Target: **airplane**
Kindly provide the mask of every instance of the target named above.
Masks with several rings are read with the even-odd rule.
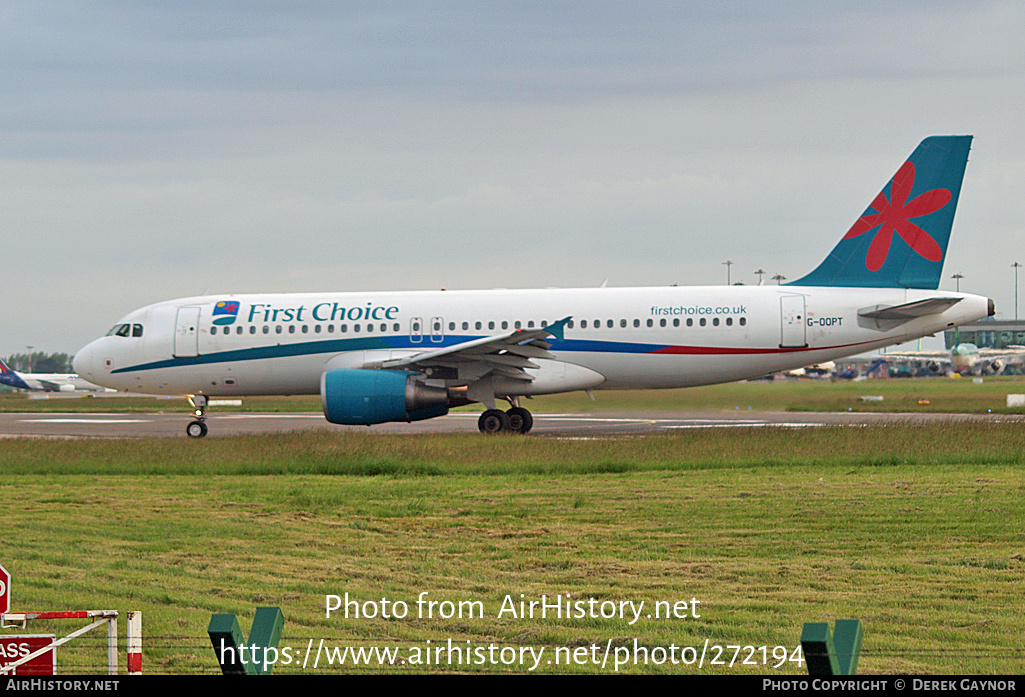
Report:
[[[481,433],[528,433],[534,419],[521,400],[538,395],[575,391],[674,388],[728,382],[824,362],[904,342],[995,314],[992,299],[937,289],[973,136],[932,136],[921,142],[819,266],[797,281],[775,286],[658,287],[206,295],[160,302],[133,311],[75,355],[74,369],[91,381],[120,391],[188,396],[196,418],[185,426],[189,437],[205,437],[208,397],[320,393],[325,418],[333,424],[360,425],[421,420],[442,416],[455,406],[481,402],[485,408],[477,423]],[[498,400],[510,403],[507,412],[498,408]]]
[[[826,362],[810,365],[792,370],[786,372],[787,376],[792,377],[826,378],[832,376],[836,369],[836,365],[834,361],[826,361]]]
[[[21,389],[35,391],[58,392],[91,391],[107,391],[104,387],[90,383],[73,373],[18,373],[11,368],[0,358],[0,385]]]
[[[959,343],[949,351],[915,351],[883,354],[888,360],[902,362],[930,375],[948,375],[956,372],[977,375],[999,375],[1008,365],[1025,365],[1025,346],[1010,346],[1004,349],[981,349],[973,343]]]

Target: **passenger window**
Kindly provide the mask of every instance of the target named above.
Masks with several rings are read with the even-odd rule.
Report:
[[[587,320],[585,319],[586,320],[581,320],[581,327],[582,329],[586,329],[587,327]]]
[[[621,329],[622,328],[626,328],[627,324],[627,322],[625,319],[621,319],[620,322]]]
[[[660,319],[660,327],[666,327],[667,324],[666,319],[662,318],[664,319]]]
[[[688,318],[686,324],[688,327],[692,327],[693,325],[693,320],[692,318]]]
[[[279,334],[283,333],[283,329],[282,325],[277,325],[275,328],[275,333]]]
[[[289,325],[289,333],[292,334],[296,333],[296,329],[295,325]]]
[[[396,333],[400,331],[400,325],[399,323],[395,323],[394,325],[393,323],[393,331],[396,332]]]
[[[607,327],[609,328],[613,328],[614,326],[614,320],[610,319],[608,320],[607,321]]]
[[[249,332],[250,334],[254,334],[256,333],[256,329],[255,325],[250,325],[249,328]]]
[[[241,326],[237,326],[236,329],[236,334],[239,335],[243,334],[243,327]]]
[[[463,321],[461,326],[464,331],[469,329],[469,325],[468,322]]]
[[[217,328],[216,326],[212,326],[210,330],[211,335],[216,335],[217,333]]]
[[[357,323],[353,325],[353,332],[355,333],[359,333],[361,329],[361,324]]]
[[[706,320],[705,318],[701,318],[700,321],[700,326],[706,326]]]
[[[489,330],[493,330],[495,327],[495,322],[493,321],[489,321],[488,324],[488,328]]]
[[[516,322],[515,320],[514,327],[516,329],[521,329],[521,321],[517,320]]]
[[[741,326],[745,326],[746,324],[746,318],[742,317],[739,319],[739,323]]]
[[[730,317],[726,318],[726,325],[728,326],[732,326],[733,322],[732,318],[728,318]]]
[[[633,323],[634,328],[638,328],[640,327],[640,323],[639,319],[635,319],[634,318]]]
[[[475,324],[475,329],[477,330],[481,330],[482,328],[482,323],[479,321],[478,320]]]
[[[262,329],[262,330],[264,334],[268,334],[269,332],[269,325],[264,325]]]
[[[502,321],[501,326],[501,327],[503,330],[508,328],[508,321]]]
[[[719,326],[720,323],[719,318],[714,318],[713,321],[713,325],[715,326]]]

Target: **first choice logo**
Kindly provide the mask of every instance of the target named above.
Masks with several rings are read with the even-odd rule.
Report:
[[[323,302],[308,309],[304,304],[297,307],[275,308],[268,304],[258,303],[251,305],[248,315],[248,322],[260,321],[267,322],[317,321],[394,320],[400,309],[396,306],[380,306],[369,302],[364,306],[356,306],[346,307],[336,302]]]

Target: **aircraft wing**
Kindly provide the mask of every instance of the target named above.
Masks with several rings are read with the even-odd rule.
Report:
[[[935,360],[940,361],[945,360],[950,361],[950,353],[946,351],[911,351],[907,352],[887,352],[879,354],[881,358],[892,359],[917,360]]]
[[[894,352],[888,352],[880,354],[880,358],[892,363],[909,367],[915,371],[925,370],[932,375],[948,374],[956,368],[950,352],[944,351],[909,351],[900,353]]]
[[[567,317],[542,328],[532,329],[519,329],[493,336],[483,337],[454,345],[426,351],[403,358],[384,361],[379,367],[386,369],[415,369],[433,378],[473,382],[488,376],[502,377],[530,381],[535,378],[525,370],[540,367],[530,359],[550,359],[555,357],[548,350],[552,344],[546,339],[553,338],[562,340],[564,326],[571,318]]]
[[[1025,348],[1008,347],[1004,349],[980,349],[972,366],[979,374],[993,375],[1002,372],[1006,366],[1011,365],[1021,366],[1025,361]]]

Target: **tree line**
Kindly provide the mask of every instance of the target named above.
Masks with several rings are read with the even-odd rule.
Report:
[[[18,372],[31,373],[73,373],[72,361],[74,357],[66,353],[56,353],[48,354],[44,352],[39,351],[31,353],[24,353],[12,354],[4,360],[9,367]]]

